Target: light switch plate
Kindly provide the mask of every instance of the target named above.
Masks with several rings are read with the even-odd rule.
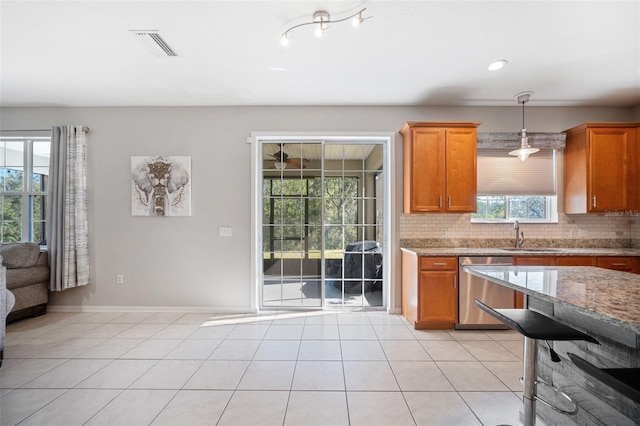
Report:
[[[219,227],[219,236],[224,237],[231,237],[232,235],[232,229],[233,228],[224,226],[225,227]]]

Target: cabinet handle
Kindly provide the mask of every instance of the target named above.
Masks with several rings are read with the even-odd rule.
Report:
[[[442,262],[435,262],[434,261],[433,266],[446,266],[446,263]]]
[[[448,206],[450,209],[451,205],[451,196],[448,196]]]
[[[596,207],[596,197],[595,195],[593,196],[592,207]]]
[[[439,208],[442,208],[442,196],[439,196]]]
[[[612,263],[611,266],[627,266],[627,264],[625,263]]]

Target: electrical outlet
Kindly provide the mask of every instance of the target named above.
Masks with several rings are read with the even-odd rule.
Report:
[[[576,238],[578,234],[576,229],[570,229],[569,232],[569,238]]]
[[[580,229],[579,232],[579,237],[587,237],[587,230]]]
[[[116,275],[116,283],[119,284],[123,284],[124,282],[124,276],[120,274]]]
[[[224,237],[231,237],[232,235],[232,227],[222,226],[220,227],[219,228],[219,236]]]
[[[443,237],[447,237],[448,235],[448,230],[446,228],[442,228],[441,231],[441,236]]]

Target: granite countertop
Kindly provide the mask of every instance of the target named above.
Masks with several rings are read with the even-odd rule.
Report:
[[[492,281],[498,284],[557,303],[563,304],[580,311],[600,321],[608,322],[640,334],[640,275],[594,267],[530,266],[476,266],[465,266],[465,270],[472,274]]]
[[[520,256],[524,255],[529,256],[533,256],[537,255],[544,256],[640,256],[640,249],[634,248],[529,248],[525,247],[521,249],[505,248],[463,248],[449,247],[431,248],[409,247],[402,247],[403,250],[411,252],[420,256]]]

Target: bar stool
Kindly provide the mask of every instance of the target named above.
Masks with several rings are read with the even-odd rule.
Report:
[[[523,379],[524,383],[523,390],[524,426],[534,426],[536,417],[535,408],[535,401],[537,400],[557,411],[566,414],[574,414],[578,411],[578,407],[570,397],[556,388],[542,381],[538,381],[536,371],[536,340],[545,340],[553,362],[560,362],[560,358],[547,341],[558,341],[581,340],[599,344],[597,340],[586,334],[537,312],[527,309],[494,309],[476,299],[475,301],[478,307],[511,328],[520,332],[524,337],[524,368]],[[564,410],[553,405],[536,395],[535,388],[538,383],[550,387],[572,403],[574,407],[572,410]]]

